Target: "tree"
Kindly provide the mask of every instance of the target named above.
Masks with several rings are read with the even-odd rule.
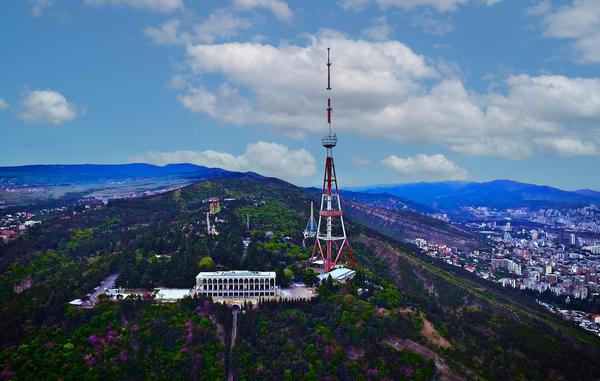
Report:
[[[214,264],[214,260],[209,256],[203,256],[198,263],[199,268],[202,269],[209,269],[213,268]]]

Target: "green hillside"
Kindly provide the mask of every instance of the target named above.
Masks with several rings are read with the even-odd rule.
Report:
[[[101,303],[91,310],[67,309],[67,301],[84,296],[110,274],[119,273],[117,284],[131,288],[177,287],[192,288],[195,276],[200,270],[241,269],[276,271],[279,284],[285,285],[295,277],[312,283],[316,275],[304,265],[311,252],[301,247],[302,231],[308,215],[311,195],[285,182],[272,179],[220,180],[204,182],[158,196],[110,202],[107,206],[94,210],[78,209],[52,218],[9,245],[0,247],[0,342],[0,370],[5,379],[223,379],[229,368],[239,380],[316,380],[453,379],[590,380],[600,378],[600,339],[544,312],[527,296],[500,289],[412,253],[397,242],[352,220],[347,230],[360,266],[357,276],[345,285],[325,284],[319,288],[319,297],[311,302],[267,303],[239,315],[237,341],[231,352],[227,345],[232,314],[219,305],[198,299],[160,306],[148,300],[125,301],[118,304]],[[210,205],[202,200],[220,196],[221,211],[216,224],[219,236],[207,236],[204,222]],[[252,238],[247,256],[242,260],[242,238]],[[17,294],[15,285],[28,285]],[[267,231],[273,232],[273,238],[264,238]],[[246,217],[250,217],[250,229],[246,229]]]

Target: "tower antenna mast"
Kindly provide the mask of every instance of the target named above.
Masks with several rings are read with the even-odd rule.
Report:
[[[351,247],[347,239],[343,217],[332,151],[337,144],[337,137],[332,131],[331,114],[332,110],[331,103],[331,71],[330,48],[327,48],[327,66],[328,78],[327,88],[328,94],[327,113],[328,135],[323,137],[321,141],[327,152],[321,199],[321,203],[316,237],[311,257],[311,261],[315,261],[318,256],[323,262],[325,272],[332,271],[336,266],[339,259],[343,256],[349,266],[354,268],[356,264]]]
[[[331,114],[332,112],[331,102],[331,98],[330,96],[332,88],[331,87],[331,71],[330,52],[330,48],[327,48],[327,53],[328,57],[327,64],[328,81],[326,90],[328,91],[328,99],[327,116],[329,132],[329,135],[332,135]]]

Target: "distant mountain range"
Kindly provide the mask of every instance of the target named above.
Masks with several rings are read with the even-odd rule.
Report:
[[[227,176],[231,172],[218,168],[210,168],[189,164],[172,164],[164,166],[158,166],[147,164],[135,164],[95,165],[91,164],[71,165],[34,165],[11,167],[0,167],[0,181],[7,182],[11,181],[18,186],[52,186],[82,184],[93,184],[97,183],[146,179],[153,178],[202,179],[209,177]]]
[[[35,165],[11,167],[0,167],[0,204],[13,205],[67,197],[96,196],[116,196],[177,187],[208,179],[229,178],[263,178],[255,173],[241,173],[189,164],[172,164],[164,166],[158,166],[147,164],[129,164],[101,165],[84,164],[80,165]],[[507,180],[495,180],[487,182],[468,182],[454,181],[430,183],[425,182],[393,185],[386,185],[349,189],[342,192],[344,197],[367,205],[398,211],[409,209],[427,213],[437,210],[452,211],[464,206],[486,206],[500,209],[521,207],[540,208],[550,208],[575,207],[593,204],[600,205],[600,192],[591,190],[566,191],[547,186],[542,186]],[[29,192],[19,192],[25,188],[44,188]]]
[[[577,207],[593,204],[600,205],[600,192],[588,190],[570,191],[561,190],[553,187],[536,185],[507,180],[496,180],[487,182],[469,182],[453,181],[430,183],[426,182],[358,188],[352,190],[368,193],[386,193],[440,210],[453,210],[465,206],[486,206],[501,209],[521,207],[542,208]]]
[[[14,206],[28,204],[36,204],[85,197],[117,198],[181,187],[204,180],[224,178],[263,178],[252,172],[244,173],[233,172],[218,168],[210,168],[189,164],[175,164],[160,166],[133,163],[133,164],[99,165],[86,164],[78,165],[35,165],[12,167],[0,167],[0,206]]]

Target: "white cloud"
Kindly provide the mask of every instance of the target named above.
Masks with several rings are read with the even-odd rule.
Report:
[[[253,25],[249,21],[238,16],[227,9],[218,9],[210,14],[203,22],[194,24],[188,26],[189,31],[184,29],[180,20],[176,19],[172,19],[165,22],[157,27],[151,26],[144,28],[144,34],[150,38],[154,43],[160,45],[191,44],[200,42],[211,43],[218,39],[220,40],[236,36],[240,30],[249,28]]]
[[[164,165],[172,163],[190,163],[210,167],[216,167],[228,170],[244,172],[251,171],[267,176],[271,176],[291,181],[298,181],[311,176],[316,173],[316,161],[310,152],[304,149],[291,150],[285,145],[269,142],[260,141],[248,145],[244,153],[237,156],[227,152],[207,151],[197,151],[147,152],[131,157],[129,162],[143,162],[158,165]]]
[[[127,6],[133,8],[165,13],[173,12],[184,8],[183,0],[84,0],[85,5],[98,6],[108,5],[123,6]]]
[[[237,114],[237,124],[260,123],[271,125],[281,129],[286,134],[301,135],[308,131],[320,131],[323,125],[322,112],[324,105],[316,99],[320,93],[324,98],[326,46],[334,46],[333,81],[336,101],[354,109],[353,113],[361,113],[374,107],[378,108],[387,99],[393,99],[404,96],[416,86],[414,78],[434,77],[437,72],[425,62],[425,58],[415,54],[400,42],[381,42],[353,41],[335,34],[321,33],[307,46],[283,45],[279,47],[256,43],[230,43],[215,45],[200,44],[187,47],[188,62],[193,73],[202,75],[223,74],[228,80],[216,92],[205,88],[193,90],[190,94],[181,96],[180,101],[191,110],[207,112],[218,119],[231,118],[231,114]],[[240,88],[248,90],[247,95],[241,95]],[[198,102],[191,102],[196,97]]]
[[[280,20],[284,21],[288,21],[292,18],[293,14],[286,2],[279,0],[233,0],[234,6],[245,9],[264,8],[269,10]]]
[[[226,122],[236,124],[243,124],[251,119],[252,110],[248,103],[239,93],[236,89],[232,89],[229,85],[223,84],[218,89],[215,95],[204,88],[195,88],[191,87],[188,94],[178,96],[178,99],[183,106],[194,112],[204,113],[213,118]]]
[[[309,133],[323,133],[325,126],[324,119],[327,46],[332,48],[333,123],[336,130],[412,143],[441,145],[461,154],[472,155],[498,155],[514,159],[522,159],[541,152],[564,155],[583,154],[600,154],[600,134],[597,127],[600,122],[600,78],[571,78],[553,75],[533,76],[523,75],[507,77],[496,93],[480,94],[469,92],[460,80],[447,73],[443,66],[436,67],[425,57],[417,54],[399,41],[375,42],[351,39],[339,33],[324,31],[311,37],[306,45],[283,44],[278,46],[250,42],[188,45],[187,60],[192,77],[216,79],[220,85],[192,87],[178,97],[183,106],[194,112],[204,113],[217,120],[240,125],[265,125],[287,136],[302,137]],[[576,141],[587,143],[577,148]]]
[[[426,32],[433,35],[437,36],[441,36],[450,33],[455,29],[452,23],[447,21],[444,21],[433,16],[431,10],[426,10],[426,11],[418,13],[411,17],[411,25],[422,29]]]
[[[37,17],[41,17],[44,10],[46,8],[53,4],[54,0],[33,0],[33,4],[31,12],[32,16]]]
[[[489,6],[499,3],[502,0],[374,0],[383,8],[397,7],[406,10],[413,10],[422,7],[427,7],[435,10],[439,12],[451,12],[456,10],[459,5],[470,3],[480,3]],[[343,10],[360,11],[366,7],[371,1],[369,0],[342,0],[338,3]]]
[[[0,99],[0,110],[2,110],[7,109],[9,105],[8,104],[6,101],[1,98]]]
[[[410,10],[419,7],[425,6],[433,8],[440,12],[447,12],[456,10],[457,6],[469,2],[469,0],[378,0],[379,4],[384,8],[391,7],[397,7]]]
[[[531,16],[539,16],[544,15],[550,12],[552,8],[552,5],[549,0],[543,0],[525,9],[525,14]]]
[[[551,150],[565,156],[575,156],[594,155],[600,153],[600,147],[597,142],[585,141],[580,140],[577,138],[570,138],[566,137],[564,138],[559,137],[552,139],[539,138],[538,143],[543,146],[547,146]]]
[[[349,10],[357,12],[361,11],[369,4],[371,0],[341,0],[339,3],[340,7],[344,10],[348,11]]]
[[[581,60],[587,62],[600,63],[600,27],[600,2],[596,0],[574,0],[568,5],[563,6],[553,10],[550,5],[545,2],[538,3],[538,6],[529,10],[529,14],[538,15],[543,15],[542,22],[545,36],[555,38],[571,40]]]
[[[172,19],[165,22],[158,27],[149,26],[144,29],[144,34],[150,38],[155,44],[162,45],[167,45],[178,44],[187,42],[185,36],[180,35],[179,30],[181,25],[181,21],[177,19]]]
[[[217,10],[210,15],[205,21],[195,26],[194,30],[200,41],[211,42],[216,39],[227,38],[235,36],[240,29],[249,29],[252,25],[250,22],[234,14],[227,10]]]
[[[363,35],[373,40],[379,40],[377,41],[386,40],[392,31],[392,28],[388,24],[385,16],[382,16],[375,19],[373,25],[369,27],[362,30],[362,35]]]
[[[21,102],[21,110],[19,113],[20,118],[26,122],[31,123],[39,123],[59,125],[72,120],[79,114],[75,106],[67,101],[63,95],[57,92],[49,90],[34,90],[26,93]]]
[[[468,172],[461,168],[441,154],[436,154],[429,156],[425,154],[419,154],[412,157],[402,158],[392,155],[380,162],[395,171],[402,179],[409,180],[418,179],[431,181],[454,180],[465,180],[468,176]]]

